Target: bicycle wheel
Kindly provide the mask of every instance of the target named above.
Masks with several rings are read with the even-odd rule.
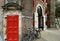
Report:
[[[37,39],[41,38],[41,33],[42,32],[38,31],[36,33],[36,38],[39,38]]]
[[[38,32],[38,38],[41,38],[41,32]]]

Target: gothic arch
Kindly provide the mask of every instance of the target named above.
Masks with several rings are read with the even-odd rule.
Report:
[[[37,18],[38,15],[37,10],[39,7],[43,10],[41,11],[42,13],[41,14],[43,18],[42,21],[43,19],[43,28],[45,31],[46,27],[46,23],[45,25],[46,19],[44,13],[44,9],[42,4],[37,4],[35,14],[35,27],[38,28],[39,27],[38,24],[39,26],[38,21],[38,16]]]

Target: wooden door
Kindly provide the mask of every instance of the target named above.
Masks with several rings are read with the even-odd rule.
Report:
[[[13,15],[15,16],[11,15],[11,16],[7,15],[7,27],[6,31],[7,41],[18,41],[19,39],[18,26],[19,28],[19,16],[17,15]]]

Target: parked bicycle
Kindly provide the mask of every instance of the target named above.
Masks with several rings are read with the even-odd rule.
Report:
[[[32,41],[41,37],[41,33],[40,30],[37,30],[33,29],[35,30],[28,28],[27,33],[23,38],[22,36],[22,41]]]
[[[38,29],[34,31],[36,39],[37,38],[41,38],[41,30]]]

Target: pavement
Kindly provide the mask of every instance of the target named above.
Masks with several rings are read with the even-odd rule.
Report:
[[[48,29],[46,30],[41,32],[41,38],[40,39],[36,39],[36,41],[60,41],[60,27],[59,29],[51,28],[52,29]]]

